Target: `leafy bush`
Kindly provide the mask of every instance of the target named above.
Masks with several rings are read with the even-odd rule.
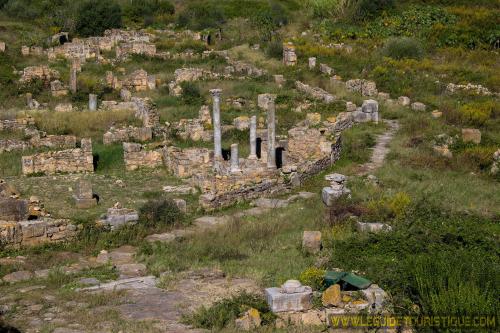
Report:
[[[180,26],[185,26],[191,29],[202,30],[212,28],[217,28],[226,21],[226,18],[223,11],[219,5],[215,3],[209,2],[208,3],[199,1],[197,2],[193,2],[188,4],[178,17],[177,22]]]
[[[491,101],[485,102],[478,102],[470,103],[462,105],[459,109],[459,113],[461,118],[463,122],[470,124],[479,126],[484,124],[488,120],[489,120],[493,112],[495,107],[496,107],[495,102]]]
[[[202,103],[203,101],[199,87],[195,84],[194,83],[185,81],[180,84],[180,85],[182,89],[182,98],[183,102],[189,105],[197,105]]]
[[[304,285],[310,286],[313,290],[320,291],[324,289],[324,282],[325,270],[314,267],[310,267],[305,270],[301,273],[299,277],[299,281]]]
[[[481,170],[486,170],[492,165],[493,161],[493,155],[497,149],[496,147],[479,147],[469,147],[460,152],[458,158],[460,162],[460,165],[468,165],[474,168]]]
[[[122,27],[122,11],[120,6],[113,0],[107,0],[103,1],[99,0],[87,0],[80,6],[76,20],[76,32],[82,36],[88,37],[89,36],[95,36],[102,35],[106,29],[117,28]]]
[[[282,59],[283,55],[283,42],[280,40],[275,40],[270,42],[265,45],[265,51],[266,55],[272,58],[281,59]]]
[[[243,292],[229,298],[221,300],[215,303],[209,308],[203,307],[196,312],[183,318],[184,322],[198,328],[201,328],[215,330],[219,330],[231,323],[249,309],[252,308],[257,309],[261,314],[261,318],[264,325],[272,323],[274,321],[275,317],[268,307],[267,302],[260,296],[243,291]]]
[[[405,59],[403,58],[421,59],[424,54],[424,50],[422,44],[417,40],[413,38],[403,37],[397,38],[391,38],[387,40],[382,51],[382,55],[395,59]]]
[[[155,16],[160,15],[171,15],[175,13],[175,8],[169,1],[165,0],[132,0],[124,5],[124,17],[132,22],[141,24],[148,25],[147,23],[151,22]]]
[[[376,16],[381,12],[385,10],[390,9],[394,6],[394,0],[359,0],[356,6],[356,14],[354,18],[363,20],[364,19],[372,18]]]
[[[177,206],[173,200],[167,199],[154,199],[146,202],[139,210],[139,222],[147,226],[168,225],[174,225],[178,223],[182,220],[182,214]]]
[[[410,198],[407,193],[401,192],[397,192],[394,196],[390,197],[386,197],[378,200],[374,200],[370,201],[368,205],[369,211],[369,219],[381,221],[386,220],[392,218],[403,218],[411,202]]]

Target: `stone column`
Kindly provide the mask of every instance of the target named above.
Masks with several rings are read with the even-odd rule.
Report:
[[[257,158],[256,152],[257,140],[257,120],[256,116],[252,116],[250,122],[250,154],[248,158],[252,160],[258,159]]]
[[[213,117],[214,139],[214,161],[221,160],[222,158],[221,134],[220,111],[220,98],[222,90],[220,89],[212,89],[210,91],[213,97]]]
[[[267,158],[267,168],[276,168],[275,141],[275,103],[274,96],[269,95],[269,101],[267,113],[267,126],[268,132],[267,151],[268,149]]]
[[[231,159],[230,164],[231,162],[230,168],[230,172],[233,173],[237,173],[241,172],[241,170],[239,166],[239,161],[238,144],[232,144],[231,147]]]
[[[77,91],[77,70],[75,66],[73,65],[71,65],[70,74],[70,89],[73,94],[75,94]]]
[[[316,66],[316,59],[315,57],[311,57],[308,59],[309,69],[313,70],[311,69],[314,69]]]
[[[31,108],[32,103],[33,105],[33,100],[32,93],[26,93],[26,102],[27,106]]]
[[[93,94],[89,94],[89,111],[96,111],[97,109],[97,95]]]

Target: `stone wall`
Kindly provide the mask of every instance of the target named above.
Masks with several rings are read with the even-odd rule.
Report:
[[[125,58],[132,54],[144,55],[152,57],[156,55],[156,48],[155,44],[147,42],[141,41],[136,41],[134,42],[124,43],[119,46],[117,46],[116,50],[116,54],[117,58]]]
[[[123,143],[124,159],[126,170],[130,171],[135,170],[142,167],[151,168],[155,168],[159,167],[163,165],[163,148],[148,150],[148,147],[135,143]]]
[[[14,119],[0,120],[0,131],[10,131],[23,130],[30,126],[33,126],[35,122],[33,118],[29,117],[25,117],[27,118]]]
[[[205,173],[212,167],[213,152],[205,148],[192,148],[182,149],[175,147],[167,147],[164,151],[164,158],[165,164],[169,171],[178,177],[189,177],[199,173]]]
[[[375,82],[361,79],[352,79],[354,80],[349,80],[345,83],[346,87],[349,91],[356,92],[361,94],[364,96],[371,96],[376,97],[378,93],[377,87]]]
[[[78,230],[77,226],[72,224],[69,220],[45,218],[40,220],[12,222],[8,221],[0,221],[0,244],[10,247],[18,248],[22,246],[31,246],[46,243],[52,243],[66,241],[73,239],[77,234]]]
[[[312,87],[299,81],[296,81],[296,88],[300,91],[305,93],[309,95],[313,98],[321,101],[325,103],[331,103],[336,99],[333,95],[318,87]]]
[[[132,101],[136,106],[136,110],[135,116],[139,119],[143,121],[143,127],[151,127],[153,128],[159,126],[160,122],[160,117],[155,104],[148,98],[144,98],[132,97]]]
[[[60,75],[58,71],[51,69],[45,65],[41,66],[32,66],[24,68],[22,75],[19,81],[21,83],[27,83],[31,82],[35,80],[41,80],[47,87],[53,79],[59,79]]]
[[[0,152],[8,152],[18,150],[25,150],[27,149],[44,147],[45,148],[61,149],[76,148],[76,136],[54,135],[50,135],[44,137],[36,136],[32,138],[28,141],[16,140],[0,140]]]
[[[129,126],[129,127],[116,128],[112,127],[103,135],[103,143],[106,145],[119,142],[139,141],[140,142],[148,141],[152,139],[152,129],[148,127],[143,127],[141,128]]]
[[[24,175],[27,175],[39,173],[50,174],[59,173],[92,172],[94,171],[92,149],[92,144],[90,139],[82,139],[81,144],[81,148],[70,149],[66,150],[46,152],[22,157],[22,171]]]

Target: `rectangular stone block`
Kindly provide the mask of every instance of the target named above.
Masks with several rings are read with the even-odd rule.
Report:
[[[272,312],[302,311],[307,310],[312,308],[312,291],[308,291],[300,293],[294,293],[290,294],[282,293],[282,288],[269,288],[265,289],[266,299]]]
[[[0,220],[9,221],[19,221],[24,220],[28,218],[28,202],[25,200],[19,200],[11,198],[0,198]]]
[[[96,198],[75,198],[75,204],[77,209],[89,209],[96,206],[97,205],[97,201]]]

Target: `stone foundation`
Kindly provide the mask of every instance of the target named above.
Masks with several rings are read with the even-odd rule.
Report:
[[[45,218],[40,220],[13,222],[0,221],[0,244],[4,245],[8,247],[13,247],[17,248],[25,246],[29,246],[66,241],[73,239],[77,234],[78,229],[76,225],[71,224],[69,220]]]
[[[153,168],[159,167],[163,165],[163,159],[162,148],[154,150],[147,150],[147,147],[140,144],[132,143],[123,143],[124,157],[125,166],[127,171],[135,170],[142,167]]]
[[[354,79],[346,82],[346,88],[350,91],[359,93],[363,95],[364,96],[371,96],[376,97],[378,93],[377,87],[375,82],[361,79]]]
[[[92,149],[92,144],[90,139],[82,139],[81,148],[70,149],[66,150],[47,152],[29,156],[22,156],[22,171],[24,175],[36,174],[40,173],[47,174],[61,173],[90,172],[94,172]]]
[[[318,87],[312,87],[297,80],[295,84],[297,89],[298,90],[305,93],[309,95],[313,98],[317,100],[321,101],[325,103],[331,103],[336,99],[333,95]]]
[[[119,143],[133,141],[143,142],[148,141],[152,139],[152,129],[148,127],[144,127],[140,128],[130,126],[128,127],[116,128],[112,127],[103,136],[103,144],[108,145],[114,143]]]

